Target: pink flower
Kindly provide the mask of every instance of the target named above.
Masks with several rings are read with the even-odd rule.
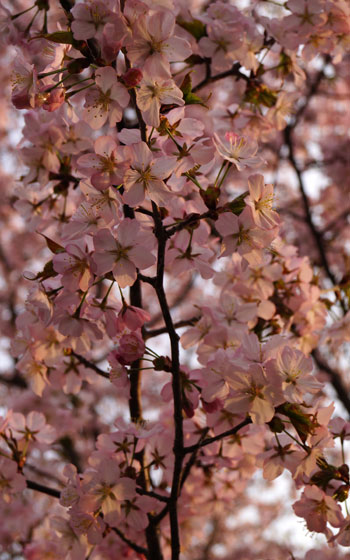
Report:
[[[186,231],[180,231],[172,242],[166,253],[166,261],[167,269],[172,270],[176,276],[190,270],[196,269],[205,280],[212,277],[214,272],[208,262],[213,258],[213,254],[210,249],[200,246],[192,240],[192,235]]]
[[[133,306],[129,305],[124,302],[122,308],[119,312],[118,317],[118,327],[123,328],[124,326],[133,331],[138,329],[142,327],[144,323],[149,321],[151,317],[149,313],[143,309]]]
[[[256,156],[258,148],[257,144],[253,141],[249,141],[243,137],[239,136],[233,132],[227,132],[224,136],[224,140],[221,139],[218,134],[214,133],[214,137],[213,141],[217,150],[221,157],[230,162],[235,164],[236,168],[240,171],[246,167],[254,167],[262,163],[262,159]]]
[[[264,459],[263,466],[263,475],[265,479],[271,481],[281,475],[286,468],[294,471],[299,460],[299,457],[295,447],[292,443],[288,443],[285,445],[275,445],[267,451],[261,454],[261,458]]]
[[[85,292],[91,284],[93,279],[92,274],[90,271],[90,260],[87,245],[84,252],[77,243],[70,243],[65,247],[65,251],[54,255],[53,260],[53,266],[55,271],[62,275],[62,284],[67,290],[72,291],[79,289]]]
[[[98,34],[101,35],[105,25],[110,22],[112,22],[112,18],[117,16],[107,8],[105,2],[98,0],[93,0],[87,4],[83,3],[76,4],[71,11],[74,19],[71,25],[73,33],[75,39],[80,40],[85,40],[93,37]]]
[[[302,517],[306,520],[307,526],[310,531],[325,533],[331,537],[331,533],[326,524],[329,523],[334,527],[341,527],[344,520],[340,506],[336,503],[334,499],[327,495],[321,489],[313,485],[306,487],[302,495],[301,499],[294,504],[293,508],[297,516]]]
[[[129,94],[126,87],[118,81],[118,77],[116,72],[111,66],[98,69],[95,74],[96,87],[89,89],[86,95],[85,108],[83,112],[83,119],[95,130],[100,129],[108,120],[110,128],[122,119],[123,109],[128,105],[129,99]]]
[[[46,386],[49,382],[47,376],[47,368],[45,364],[35,359],[28,353],[26,353],[17,364],[18,370],[22,372],[29,383],[32,390],[35,394],[41,397],[44,390]]]
[[[112,136],[101,136],[95,141],[94,145],[95,153],[87,153],[78,158],[77,163],[78,168],[90,177],[91,184],[101,192],[113,185],[119,185],[122,181],[123,176],[125,169],[125,165],[123,165],[123,160],[118,150],[119,147]]]
[[[131,364],[134,361],[142,357],[144,353],[145,349],[145,344],[143,340],[140,332],[135,331],[127,334],[122,335],[118,342],[118,347],[116,353],[116,357],[119,362],[123,365]]]
[[[148,125],[158,128],[160,124],[160,118],[159,113],[162,104],[174,104],[180,106],[184,105],[183,94],[181,90],[176,86],[174,81],[171,79],[159,77],[153,78],[145,74],[139,88],[136,92],[137,104],[142,113],[143,118]]]
[[[281,390],[281,383],[277,375],[265,375],[263,368],[257,364],[250,366],[247,372],[241,372],[237,371],[229,375],[226,379],[228,383],[233,389],[233,395],[225,402],[225,408],[230,412],[249,414],[253,422],[257,424],[262,424],[271,420],[275,412],[274,407],[282,403],[284,400]]]
[[[282,380],[282,387],[285,397],[288,402],[301,403],[304,401],[306,393],[314,393],[318,391],[322,388],[322,384],[318,382],[311,374],[313,367],[311,357],[307,358],[303,353],[295,349],[286,346],[283,350],[279,352],[276,359],[268,361],[266,365],[266,369],[268,374],[273,371],[279,374]]]
[[[69,522],[74,531],[79,535],[87,534],[88,543],[93,544],[99,544],[102,540],[103,536],[103,532],[105,528],[105,524],[102,520],[100,516],[96,516],[79,510],[74,506],[70,511],[70,520]]]
[[[137,267],[141,270],[145,269],[153,265],[156,259],[147,246],[147,235],[140,231],[140,227],[137,221],[126,218],[119,226],[117,230],[116,239],[108,229],[101,229],[94,237],[94,241],[95,251],[93,255],[93,260],[96,265],[96,274],[103,275],[111,271],[114,277],[121,288],[132,285],[135,281],[137,276]]]
[[[159,506],[159,502],[153,498],[146,496],[138,496],[130,500],[124,501],[121,507],[121,513],[114,522],[118,526],[120,522],[124,523],[129,527],[138,532],[143,530],[149,525],[148,513],[157,510],[157,506]]]
[[[17,472],[18,466],[16,462],[0,455],[0,495],[5,502],[10,502],[13,495],[23,491],[26,487],[26,483],[25,479],[23,475]]]
[[[153,154],[145,142],[133,144],[129,149],[130,158],[129,167],[124,176],[124,183],[125,193],[122,195],[126,203],[132,206],[140,205],[144,200],[146,192],[151,200],[162,206],[166,206],[171,194],[167,188],[163,180],[171,175],[176,163],[176,157],[166,157],[154,158]]]
[[[18,109],[32,109],[35,105],[35,99],[34,101],[35,94],[38,90],[37,73],[33,65],[28,64],[24,58],[20,56],[16,56],[14,60],[14,70],[12,76],[12,91],[11,100],[14,106]]]
[[[182,61],[189,57],[192,53],[190,45],[185,39],[174,36],[175,16],[169,11],[164,10],[139,18],[133,30],[133,41],[127,49],[128,56],[132,63],[137,66],[144,66],[146,71],[151,75],[155,73],[159,75],[166,74],[170,75],[170,70],[169,61]]]
[[[277,213],[272,209],[273,201],[273,184],[264,185],[264,176],[257,174],[249,177],[248,181],[249,191],[249,196],[245,200],[246,204],[251,210],[255,224],[259,227],[265,229],[270,229],[280,225],[280,219]]]
[[[231,255],[236,250],[243,255],[267,246],[271,243],[275,236],[274,230],[264,230],[257,228],[252,218],[250,211],[246,208],[238,217],[234,213],[226,212],[220,215],[216,223],[216,228],[223,237],[223,241],[221,249],[221,257]]]
[[[288,29],[294,28],[302,36],[314,32],[316,26],[325,23],[328,15],[324,11],[324,4],[319,0],[288,0],[286,6],[292,13],[292,15],[286,17],[284,21],[285,27]]]
[[[44,95],[44,100],[42,106],[43,109],[49,112],[53,112],[60,108],[65,101],[65,97],[66,91],[63,87],[53,89],[50,93]]]
[[[199,45],[201,51],[205,57],[209,57],[216,71],[219,72],[230,69],[235,61],[238,59],[236,51],[241,46],[243,34],[237,25],[231,23],[229,26],[221,25],[217,22],[207,27],[208,31],[208,36],[200,38]]]
[[[91,512],[101,507],[106,523],[113,519],[115,513],[119,513],[123,501],[133,499],[136,492],[136,484],[134,480],[126,477],[122,477],[117,462],[113,459],[104,459],[97,465],[98,471],[94,470],[85,474],[84,478],[83,495],[79,502],[79,508],[82,511]]]
[[[32,410],[25,419],[24,414],[18,413],[13,413],[10,420],[9,425],[14,436],[19,439],[25,438],[28,441],[32,441],[45,444],[51,444],[56,438],[56,430],[50,425],[46,424],[45,416],[41,413]]]

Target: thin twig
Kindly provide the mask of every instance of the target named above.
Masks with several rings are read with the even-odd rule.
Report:
[[[111,379],[110,378],[109,374],[101,369],[95,364],[79,354],[78,354],[73,350],[71,350],[71,355],[72,355],[82,364],[86,367],[94,371],[99,375],[107,379]]]
[[[118,528],[112,526],[112,530],[119,536],[121,540],[127,544],[131,548],[138,553],[141,554],[147,555],[147,549],[139,545],[138,545],[126,537]]]
[[[35,482],[30,480],[26,480],[26,483],[28,488],[45,494],[56,498],[60,498],[61,493],[60,491],[46,486]]]

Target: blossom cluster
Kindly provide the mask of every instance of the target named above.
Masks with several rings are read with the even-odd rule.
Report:
[[[329,267],[323,238],[313,223],[292,143],[293,130],[318,85],[317,78],[308,90],[306,67],[317,71],[318,58],[340,65],[346,60],[347,35],[350,31],[349,8],[344,0],[291,0],[269,11],[253,4],[245,10],[219,0],[211,3],[127,0],[36,1],[33,6],[23,0],[20,12],[0,3],[4,25],[3,46],[10,44],[14,53],[11,102],[23,115],[22,139],[19,146],[22,175],[12,193],[13,205],[29,233],[42,240],[33,270],[24,272],[28,288],[24,309],[12,315],[16,330],[11,349],[25,397],[11,408],[0,423],[0,489],[2,502],[15,516],[16,508],[29,506],[35,491],[52,497],[29,515],[33,526],[21,539],[25,559],[102,560],[113,557],[165,559],[195,558],[197,545],[205,534],[204,519],[216,512],[212,523],[230,514],[234,498],[244,499],[245,490],[258,470],[269,483],[286,471],[301,495],[292,508],[312,532],[323,533],[330,545],[350,546],[350,519],[341,505],[347,499],[350,483],[343,442],[350,438],[349,422],[333,416],[334,406],[326,399],[325,381],[313,362],[320,344],[335,348],[338,340],[348,340],[347,250]],[[302,192],[307,219],[320,253],[316,267],[285,227],[271,161],[281,133]],[[331,324],[331,310],[342,317]],[[224,547],[229,557],[229,539]]]

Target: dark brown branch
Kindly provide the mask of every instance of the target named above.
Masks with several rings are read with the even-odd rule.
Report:
[[[22,376],[18,370],[15,370],[14,374],[10,377],[7,377],[3,375],[0,376],[0,382],[5,384],[9,386],[18,387],[22,389],[24,389],[28,388],[28,384],[24,378]]]
[[[155,234],[158,240],[157,273],[155,288],[159,304],[170,340],[171,352],[172,374],[172,387],[174,407],[174,412],[173,414],[175,427],[174,448],[174,467],[171,491],[168,507],[170,519],[172,560],[178,560],[180,553],[180,541],[177,508],[177,502],[180,490],[181,473],[184,454],[183,453],[183,427],[182,404],[182,391],[180,371],[179,352],[179,337],[175,329],[166,297],[163,284],[164,278],[165,256],[167,237],[156,203],[152,203],[155,227]]]
[[[327,373],[340,401],[343,405],[347,411],[350,417],[350,402],[349,391],[344,385],[340,373],[331,368],[322,358],[317,350],[312,351],[312,355],[319,369]]]
[[[240,67],[241,67],[239,63],[235,63],[231,69],[213,76],[207,76],[198,84],[192,89],[192,92],[195,93],[204,87],[210,84],[225,78],[232,76],[236,77],[236,80],[242,79],[248,82],[251,79],[240,71]]]
[[[99,375],[107,379],[111,379],[108,373],[102,370],[94,363],[88,360],[84,357],[79,354],[78,354],[73,350],[71,350],[71,355],[72,355],[82,364],[86,367],[94,371]]]
[[[112,530],[119,536],[121,540],[127,544],[131,548],[135,551],[140,554],[147,555],[147,549],[141,546],[140,546],[133,542],[124,535],[118,528],[112,526]]]
[[[185,285],[183,289],[177,294],[174,300],[170,305],[170,310],[174,309],[182,303],[192,288],[193,287],[193,283],[194,275],[192,274],[189,280]],[[158,323],[162,318],[162,314],[160,311],[160,313],[156,315],[148,322],[148,326],[151,326]]]
[[[234,435],[241,429],[245,426],[250,424],[252,421],[250,417],[247,417],[246,419],[236,426],[222,433],[212,437],[204,439],[203,441],[199,441],[198,443],[191,446],[184,447],[184,453],[192,453],[198,451],[198,449],[211,444],[215,442],[223,439],[229,436]]]
[[[142,360],[138,359],[131,364],[130,373],[130,389],[129,408],[131,420],[136,423],[142,421],[141,384],[141,366]],[[163,560],[162,552],[160,547],[159,530],[154,520],[154,516],[148,513],[149,524],[146,529],[147,549],[142,553],[146,555],[148,560]],[[138,273],[138,277],[134,284],[130,287],[130,305],[137,307],[142,308],[142,295],[141,280],[154,285],[153,280]],[[148,470],[145,468],[144,449],[134,455],[140,465],[140,484],[143,491],[148,493],[150,484]],[[132,88],[130,91],[131,100],[137,116],[142,141],[147,142],[147,128],[142,116],[141,112],[137,105],[135,92]],[[134,220],[135,214],[134,209],[124,204],[124,215]],[[130,63],[126,54],[125,55],[126,68],[130,68]]]
[[[30,480],[26,480],[26,483],[28,488],[45,494],[56,498],[60,498],[60,496],[61,492],[57,490],[43,485]]]
[[[181,230],[190,225],[195,224],[202,219],[213,217],[213,212],[209,210],[209,211],[206,212],[202,214],[193,213],[188,216],[185,219],[181,220],[176,224],[169,229],[166,229],[166,233],[168,238],[169,238],[176,233],[176,232]]]
[[[201,317],[195,316],[191,318],[186,320],[181,320],[175,323],[174,324],[174,328],[176,329],[188,326],[191,326],[198,322],[200,318]],[[145,332],[145,339],[153,338],[165,333],[167,333],[167,327],[165,326],[160,328],[151,330]]]
[[[191,453],[191,456],[187,462],[183,470],[180,483],[180,487],[182,488],[184,484],[190,473],[191,469],[195,463],[199,449],[216,441],[222,440],[226,437],[236,434],[240,429],[246,425],[248,425],[253,421],[248,417],[238,425],[222,433],[212,437],[204,439],[208,430],[206,429],[203,433],[198,442],[192,446],[184,447],[184,454]],[[169,506],[167,504],[159,513],[156,517],[156,521],[159,523],[168,513]]]
[[[181,480],[181,488],[182,488],[184,484],[190,473],[191,469],[195,463],[197,456],[198,450],[200,449],[201,445],[209,430],[209,428],[205,428],[199,440],[196,445],[196,449],[194,449],[192,453],[183,470]]]
[[[147,491],[140,488],[136,488],[136,492],[140,495],[144,495],[155,498],[156,499],[160,501],[168,503],[169,502],[169,498],[168,496],[164,496],[155,492],[151,491]]]
[[[291,165],[294,170],[298,180],[299,188],[303,203],[306,220],[313,237],[319,253],[321,263],[328,277],[334,286],[337,285],[337,281],[333,273],[330,268],[327,257],[322,235],[316,227],[313,221],[310,207],[307,195],[306,194],[302,173],[299,168],[295,158],[292,134],[292,126],[288,125],[284,131],[284,139],[289,151],[289,156],[288,158]],[[340,299],[340,303],[345,314],[346,309],[343,301]]]

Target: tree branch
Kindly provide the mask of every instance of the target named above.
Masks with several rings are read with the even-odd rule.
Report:
[[[170,340],[171,349],[172,377],[172,386],[174,405],[174,418],[175,430],[174,445],[173,449],[175,458],[170,498],[168,508],[170,520],[172,551],[172,560],[178,560],[180,553],[180,541],[177,510],[177,502],[180,490],[181,473],[184,454],[183,451],[183,427],[182,404],[182,391],[180,371],[179,352],[179,337],[175,329],[166,297],[163,284],[164,279],[165,253],[167,237],[157,206],[152,202],[155,227],[155,234],[158,240],[157,273],[156,281],[154,287],[158,298],[159,304]]]
[[[101,369],[95,364],[79,354],[78,354],[73,350],[71,350],[71,355],[72,355],[82,364],[86,367],[94,371],[99,375],[107,379],[111,379],[110,378],[109,374]]]
[[[147,549],[141,546],[140,546],[133,542],[124,535],[118,528],[112,526],[112,530],[119,536],[121,540],[127,544],[131,548],[135,551],[140,554],[147,555]]]
[[[198,84],[192,89],[192,92],[195,93],[204,87],[210,84],[230,76],[235,76],[237,80],[242,79],[248,82],[251,79],[240,71],[240,67],[241,67],[239,63],[235,63],[231,69],[213,76],[207,76]]]
[[[35,482],[30,480],[26,480],[26,483],[28,488],[45,494],[56,498],[60,498],[60,496],[61,492],[57,490]]]
[[[350,417],[350,402],[349,391],[344,385],[340,374],[329,366],[322,358],[317,350],[312,351],[312,355],[319,369],[327,373],[339,399],[347,411]]]
[[[212,437],[204,439],[203,441],[199,441],[198,443],[191,446],[184,447],[184,453],[192,453],[203,447],[220,440],[228,436],[234,435],[241,429],[245,426],[253,422],[249,416],[246,419],[236,426],[222,433]]]
[[[191,318],[186,320],[181,320],[175,323],[174,324],[174,328],[176,329],[188,326],[191,326],[198,322],[200,318],[201,317],[195,316]],[[160,328],[151,330],[145,332],[145,339],[153,338],[165,333],[167,333],[167,327],[165,326]]]

